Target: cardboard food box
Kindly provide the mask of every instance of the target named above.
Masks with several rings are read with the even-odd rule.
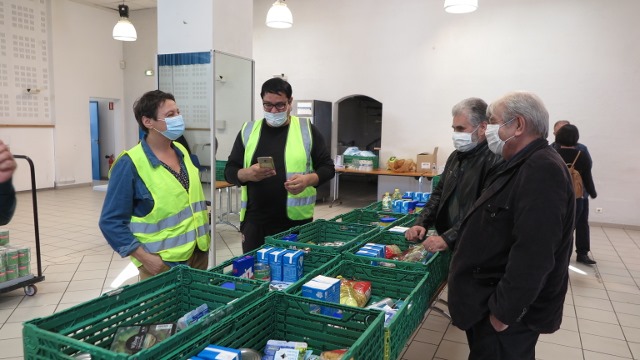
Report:
[[[418,172],[422,171],[426,171],[430,170],[437,171],[437,157],[438,147],[435,147],[433,153],[424,152],[417,155],[417,170]]]
[[[283,256],[283,268],[282,277],[284,282],[295,282],[302,278],[303,274],[303,264],[304,252],[301,250],[286,250]]]

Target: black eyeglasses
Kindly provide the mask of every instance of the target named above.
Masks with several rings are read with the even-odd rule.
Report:
[[[266,102],[264,102],[263,105],[264,110],[266,111],[270,111],[275,107],[277,111],[281,111],[285,110],[286,106],[287,106],[287,102],[280,102],[275,104]]]

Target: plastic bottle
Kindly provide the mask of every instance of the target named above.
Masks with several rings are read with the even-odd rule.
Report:
[[[392,209],[392,200],[390,194],[389,196],[389,192],[385,192],[385,194],[382,199],[382,211],[386,211],[390,212]]]
[[[402,194],[401,194],[399,189],[397,187],[394,191],[393,195],[391,196],[392,198],[392,200],[401,200],[402,198]]]

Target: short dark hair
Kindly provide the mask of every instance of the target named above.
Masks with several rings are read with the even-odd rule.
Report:
[[[286,81],[280,78],[271,78],[263,83],[260,95],[264,99],[265,94],[269,93],[276,94],[281,94],[281,93],[285,94],[288,99],[290,99],[292,95],[292,88],[290,84]]]
[[[576,146],[578,142],[579,138],[579,132],[577,126],[570,124],[568,124],[561,127],[557,132],[555,138],[556,143],[562,146]]]
[[[138,122],[140,129],[146,133],[149,131],[142,123],[142,117],[144,116],[152,119],[157,120],[157,113],[159,108],[163,105],[166,100],[171,100],[175,102],[175,97],[171,93],[167,93],[160,90],[154,90],[145,93],[140,98],[136,100],[133,106],[134,114],[137,122]]]

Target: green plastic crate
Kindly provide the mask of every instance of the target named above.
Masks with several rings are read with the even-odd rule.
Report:
[[[372,160],[373,165],[373,169],[378,169],[379,167],[379,158],[376,156],[370,157],[366,156],[344,155],[343,158],[343,163],[345,166],[349,166],[355,163],[354,162],[354,161],[365,160]],[[353,166],[357,168],[357,164]]]
[[[279,292],[272,293],[216,325],[204,329],[200,337],[208,341],[201,347],[203,348],[210,343],[231,348],[249,348],[262,352],[269,339],[306,342],[315,355],[319,355],[321,351],[349,348],[342,359],[375,360],[383,359],[384,316],[382,312],[336,305],[344,312],[341,319],[311,312],[310,304],[318,305],[326,303]],[[196,355],[199,351],[194,351],[189,355]]]
[[[356,209],[347,213],[341,214],[329,220],[332,221],[346,223],[369,224],[373,226],[380,226],[381,229],[386,229],[397,225],[405,216],[405,214],[397,213],[368,210]],[[383,227],[379,225],[379,220],[384,217],[389,217],[396,218],[396,220]]]
[[[199,335],[201,329],[192,325],[150,348],[141,351],[133,355],[111,352],[109,348],[118,327],[143,324],[175,322],[186,313],[205,303],[209,306],[212,316],[230,309],[241,309],[268,293],[268,284],[252,280],[239,278],[178,266],[167,272],[135,284],[118,289],[92,300],[46,317],[34,319],[25,323],[23,329],[24,355],[26,359],[71,359],[80,353],[89,353],[93,360],[124,359],[179,359],[186,358],[186,354],[193,351],[192,339]],[[224,283],[235,283],[235,290],[220,287]],[[207,322],[205,318],[200,321]]]
[[[397,359],[406,342],[422,321],[429,305],[428,288],[427,290],[429,273],[422,271],[413,271],[373,266],[369,264],[356,262],[347,259],[343,259],[333,264],[333,266],[324,268],[319,274],[333,277],[342,276],[347,279],[371,282],[371,303],[386,297],[396,300],[403,300],[404,304],[400,307],[390,322],[385,328],[385,359],[392,360]],[[303,284],[311,280],[314,276],[305,276],[304,280],[291,289],[291,294],[300,295]],[[326,307],[327,302],[323,302]]]
[[[303,268],[303,276],[314,273],[316,271],[339,256],[339,254],[327,252],[309,251],[304,253]],[[270,245],[263,245],[262,247],[225,261],[209,270],[210,271],[230,275],[232,272],[233,261],[248,255],[254,256],[260,250],[266,247],[273,247]],[[290,246],[285,248],[292,248],[296,246]]]
[[[362,235],[372,232],[380,232],[380,227],[371,225],[352,223],[344,223],[320,219],[304,225],[294,227],[286,231],[270,236],[265,237],[266,244],[278,247],[285,247],[294,246],[300,249],[304,249],[308,248],[312,251],[337,253],[341,253],[351,248],[359,243]],[[294,242],[282,240],[283,237],[291,234],[298,234],[297,241]],[[324,246],[320,244],[338,241],[345,243],[340,246]]]
[[[388,259],[381,260],[386,263],[391,264],[396,268],[406,270],[429,272],[430,274],[427,288],[429,292],[429,298],[433,299],[438,295],[437,292],[447,280],[451,255],[451,251],[435,252],[428,260],[426,264],[414,262],[410,262]],[[374,243],[388,245],[397,245],[403,251],[407,250],[413,243],[406,241],[404,234],[388,231],[384,231],[376,234],[372,234],[364,239],[364,243]],[[358,247],[350,249],[349,253],[344,254],[345,258],[361,264],[370,264],[372,258],[370,257],[355,255]]]
[[[224,174],[227,161],[221,160],[216,160],[215,176],[215,180],[218,181],[225,181],[225,174]]]

